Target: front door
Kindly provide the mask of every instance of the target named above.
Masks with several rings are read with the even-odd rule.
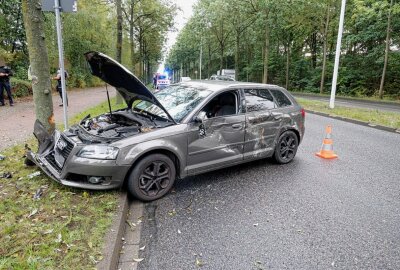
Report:
[[[238,91],[227,91],[213,98],[201,111],[205,112],[206,116],[202,123],[196,122],[189,123],[187,168],[189,174],[204,172],[236,163],[242,161],[243,157],[243,147],[245,132],[245,114],[241,112],[239,100],[240,100]]]

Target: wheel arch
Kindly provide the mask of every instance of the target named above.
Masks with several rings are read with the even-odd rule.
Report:
[[[125,176],[123,184],[125,186],[130,175],[132,171],[137,164],[139,162],[144,158],[150,155],[155,154],[163,154],[167,156],[171,159],[175,166],[176,174],[176,178],[180,178],[181,176],[181,167],[182,169],[181,161],[176,153],[168,149],[161,148],[158,148],[154,149],[150,149],[147,151],[142,153],[138,156],[134,160]]]

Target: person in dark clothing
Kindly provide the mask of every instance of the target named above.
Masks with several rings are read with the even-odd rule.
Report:
[[[153,76],[153,88],[156,89],[157,83],[157,76],[155,73]]]
[[[12,98],[10,82],[10,76],[14,75],[10,67],[6,66],[0,66],[0,106],[4,106],[5,105],[3,93],[4,89],[6,90],[9,101],[9,105],[12,106],[14,105],[13,99]]]
[[[58,69],[57,74],[55,77],[52,78],[55,80],[57,80],[57,84],[56,88],[58,93],[60,94],[61,100],[61,104],[58,106],[63,106],[62,89],[61,75],[61,71],[62,70]],[[65,81],[68,77],[68,74],[66,70],[64,75]],[[68,105],[68,98],[66,98],[67,100],[67,107]]]

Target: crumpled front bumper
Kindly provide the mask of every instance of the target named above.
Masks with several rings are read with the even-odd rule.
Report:
[[[121,186],[130,168],[129,166],[117,164],[116,160],[102,160],[82,158],[76,155],[85,144],[76,143],[67,136],[59,131],[55,131],[53,135],[49,135],[41,123],[37,119],[34,129],[34,133],[39,143],[39,149],[37,153],[30,151],[27,152],[27,158],[33,162],[45,172],[50,178],[63,185],[78,188],[97,190],[104,190],[117,188]],[[94,184],[88,181],[90,177],[99,177],[103,179],[100,183]]]

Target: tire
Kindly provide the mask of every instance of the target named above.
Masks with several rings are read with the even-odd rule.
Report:
[[[130,173],[128,181],[128,189],[131,194],[138,199],[144,201],[152,201],[162,197],[171,189],[174,183],[176,175],[176,171],[174,163],[168,156],[161,154],[152,154],[145,157],[138,162]]]
[[[289,130],[290,131],[286,131],[281,134],[275,147],[273,158],[278,164],[286,164],[292,161],[294,158],[297,152],[298,144],[298,140],[297,136],[294,132]]]

